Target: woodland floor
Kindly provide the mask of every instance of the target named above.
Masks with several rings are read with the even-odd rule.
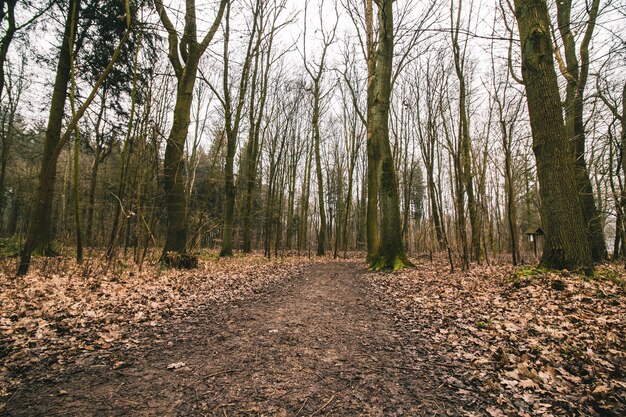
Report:
[[[587,410],[595,415],[620,416],[623,385],[623,364],[619,361],[617,373],[596,375],[585,391],[594,404],[577,409],[576,401],[585,402],[574,390],[558,401],[543,387],[560,382],[560,372],[535,372],[511,363],[519,352],[496,351],[488,334],[498,334],[491,319],[485,318],[483,323],[470,318],[473,327],[467,342],[457,337],[451,344],[446,305],[429,303],[419,297],[439,297],[435,292],[447,293],[429,282],[420,295],[402,288],[401,274],[369,274],[361,262],[327,262],[309,263],[239,298],[221,303],[196,298],[194,309],[172,313],[168,319],[144,327],[122,343],[111,340],[67,351],[62,360],[40,360],[20,369],[20,382],[7,392],[1,413],[10,416],[114,416],[137,415],[164,416],[304,416],[321,415],[344,416],[424,416],[587,415]],[[623,317],[610,317],[619,321],[613,324],[614,351],[623,360]],[[456,315],[455,297],[469,311],[480,304],[480,298],[472,306],[460,285],[451,284],[459,294],[450,299],[450,312]],[[617,289],[617,297],[607,297],[623,313],[623,289]],[[611,405],[599,400],[597,394],[605,399],[614,392]],[[514,397],[527,402],[517,407]],[[411,300],[411,312],[402,298]],[[484,344],[484,353],[472,346]],[[497,380],[490,389],[490,378]],[[554,292],[548,283],[546,292]],[[461,322],[452,326],[467,327]]]

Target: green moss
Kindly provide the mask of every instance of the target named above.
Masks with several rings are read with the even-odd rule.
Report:
[[[482,329],[486,329],[492,327],[493,323],[492,324],[491,320],[481,321],[480,320],[475,322],[475,324],[477,328]]]
[[[589,277],[596,280],[603,281],[609,281],[617,285],[622,286],[626,286],[626,281],[622,275],[615,271],[607,269],[607,270],[596,271],[591,275]]]
[[[554,272],[552,270],[540,267],[524,266],[515,270],[513,276],[516,278],[524,278],[533,277],[541,275],[544,275],[549,272]]]
[[[370,257],[372,258],[369,262],[369,269],[372,271],[376,272],[385,269],[386,262],[384,257],[380,256],[374,256]]]
[[[387,257],[383,255],[377,255],[375,256],[370,256],[368,260],[369,268],[370,270],[375,272],[380,271],[398,271],[407,268],[411,268],[415,266],[407,259],[405,257],[399,256],[394,257],[392,260]]]
[[[397,256],[394,260],[394,264],[393,269],[395,271],[403,269],[405,266],[404,262],[398,257]]]

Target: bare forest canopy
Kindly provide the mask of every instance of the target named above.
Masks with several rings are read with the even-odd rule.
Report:
[[[590,271],[597,262],[625,255],[626,163],[626,5],[623,0],[550,1],[334,0],[316,1],[274,0],[33,0],[0,2],[0,85],[1,105],[0,232],[5,255],[19,255],[19,275],[27,273],[33,255],[71,254],[79,260],[102,252],[110,260],[130,253],[139,265],[149,253],[157,253],[164,265],[193,268],[199,251],[216,247],[223,256],[260,250],[268,257],[292,253],[343,256],[352,251],[365,252],[372,269],[397,269],[411,265],[410,257],[444,251],[452,270],[506,255],[514,264],[539,261],[548,268]]]

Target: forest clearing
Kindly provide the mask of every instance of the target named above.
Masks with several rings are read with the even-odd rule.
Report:
[[[626,416],[626,0],[0,0],[0,416],[477,416],[495,417]]]

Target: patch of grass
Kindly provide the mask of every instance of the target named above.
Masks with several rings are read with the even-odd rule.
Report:
[[[593,275],[589,278],[602,281],[609,281],[617,285],[624,287],[626,286],[626,281],[624,277],[616,271],[609,269],[599,270],[595,271]]]
[[[20,243],[18,239],[14,237],[10,237],[6,238],[0,238],[0,257],[9,257],[17,255],[20,251]]]
[[[485,329],[489,328],[493,326],[493,324],[491,320],[481,321],[480,320],[475,322],[475,324],[477,328],[481,329]]]

